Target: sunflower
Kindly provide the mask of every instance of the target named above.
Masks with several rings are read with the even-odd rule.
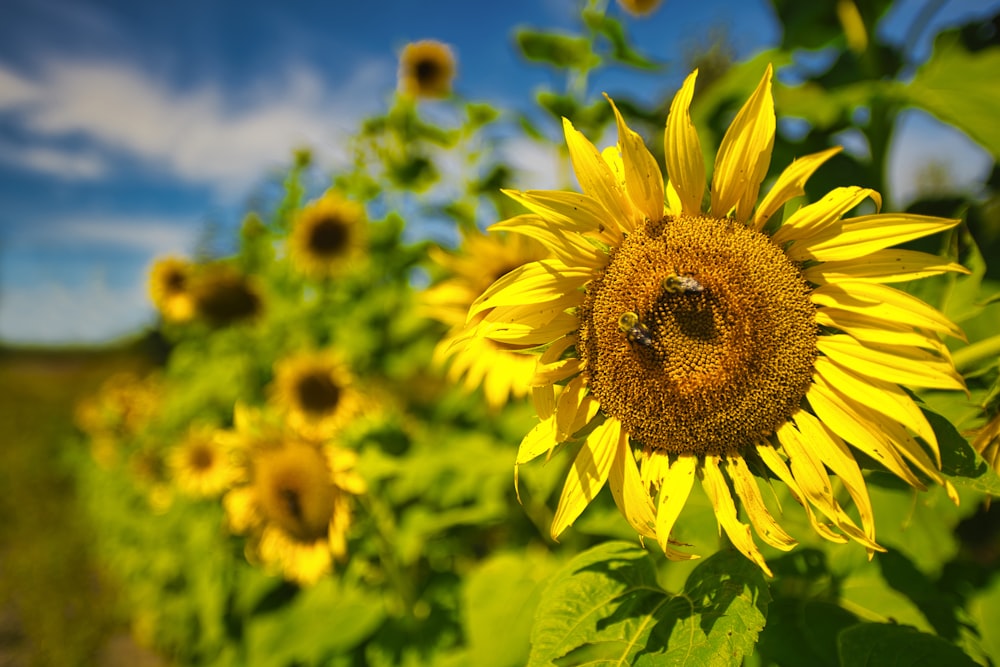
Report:
[[[659,6],[663,0],[618,0],[618,4],[629,13],[636,16],[644,16],[653,13]]]
[[[549,254],[542,244],[531,238],[514,234],[498,233],[484,234],[474,230],[466,234],[458,251],[454,254],[437,248],[431,250],[431,258],[448,272],[449,276],[424,292],[423,301],[427,314],[452,328],[434,350],[434,363],[448,364],[448,378],[453,382],[464,380],[464,386],[470,391],[482,385],[488,405],[499,408],[512,396],[526,396],[530,391],[530,380],[534,371],[535,357],[523,353],[524,346],[510,345],[474,335],[474,330],[466,324],[466,315],[472,302],[493,282],[524,263],[544,258]],[[472,321],[473,326],[483,318],[481,313]]]
[[[403,94],[417,98],[444,98],[451,94],[452,84],[456,70],[456,61],[451,48],[446,44],[433,40],[423,40],[406,45],[400,55],[398,79],[399,89]]]
[[[924,479],[944,484],[954,500],[958,496],[939,473],[940,459],[936,436],[916,403],[900,385],[944,389],[965,389],[938,334],[962,336],[957,327],[929,305],[887,284],[965,269],[929,254],[889,246],[954,227],[959,220],[896,213],[842,217],[867,200],[880,205],[877,192],[862,187],[840,187],[779,223],[774,214],[800,194],[812,172],[840,149],[830,149],[795,160],[758,202],[773,146],[775,121],[769,69],[733,121],[718,150],[709,198],[703,208],[706,176],[699,139],[689,112],[697,70],[688,77],[672,102],[665,133],[666,190],[658,163],[611,102],[618,128],[618,145],[600,152],[564,119],[570,158],[584,194],[553,191],[507,192],[532,212],[496,224],[494,228],[530,235],[548,245],[554,258],[527,263],[493,284],[471,307],[470,316],[486,311],[479,334],[503,343],[544,346],[534,378],[536,407],[542,420],[523,440],[516,460],[519,465],[569,440],[583,440],[564,485],[550,532],[554,539],[572,524],[607,481],[620,510],[639,534],[655,539],[670,559],[696,557],[673,548],[670,536],[697,477],[710,500],[720,528],[740,552],[770,573],[750,531],[775,548],[789,550],[796,544],[766,508],[751,466],[783,481],[819,535],[834,542],[858,541],[872,554],[877,549],[871,501],[852,446],[915,488],[925,489]],[[859,512],[860,528],[835,497],[829,471],[841,481]],[[750,526],[738,515],[739,500]]]
[[[272,402],[284,413],[290,426],[305,437],[320,440],[331,437],[337,430],[358,414],[362,401],[354,382],[353,376],[333,351],[326,350],[301,352],[276,361],[274,368],[274,379],[270,389]]]
[[[223,440],[218,437],[219,431],[212,425],[198,424],[191,427],[185,437],[169,454],[167,460],[175,486],[189,496],[208,498],[218,496],[229,487],[234,479],[235,470],[229,449]]]
[[[215,265],[206,268],[198,275],[192,286],[196,314],[212,326],[219,327],[253,319],[262,312],[263,302],[259,288],[251,278],[230,267],[223,265]]]
[[[256,413],[237,407],[235,418],[235,430],[229,438],[241,455],[240,476],[236,486],[225,495],[224,502],[230,529],[235,533],[249,535],[247,557],[301,584],[311,584],[330,571],[334,560],[343,560],[347,554],[346,534],[351,524],[351,497],[365,492],[365,483],[353,470],[356,459],[354,452],[330,446],[322,446],[267,423]]]
[[[329,190],[321,197],[303,208],[295,219],[289,240],[291,258],[294,266],[309,277],[324,278],[333,275],[349,265],[361,252],[364,246],[366,218],[363,206],[345,198],[335,190]]]
[[[150,271],[148,288],[151,300],[166,320],[176,322],[190,321],[196,311],[191,289],[192,263],[176,257],[165,257],[155,261]]]

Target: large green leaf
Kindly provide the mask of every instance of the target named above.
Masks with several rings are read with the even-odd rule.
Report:
[[[520,667],[528,658],[530,634],[535,611],[540,599],[542,590],[555,564],[546,552],[528,552],[522,555],[510,553],[494,556],[466,577],[462,595],[464,623],[470,655],[474,656],[477,667]]]
[[[971,600],[969,606],[970,615],[978,627],[983,651],[987,653],[995,664],[1000,664],[1000,634],[996,633],[996,628],[1000,627],[1000,577],[994,577],[991,585]]]
[[[767,626],[761,634],[757,649],[763,657],[780,665],[812,665],[816,667],[837,667],[836,652],[837,635],[846,627],[856,624],[859,620],[852,613],[835,604],[827,601],[792,598],[776,599],[768,607]]]
[[[838,643],[840,662],[844,667],[854,667],[858,665],[874,665],[898,667],[923,665],[945,665],[952,667],[972,666],[977,663],[955,646],[934,635],[922,633],[913,628],[895,624],[860,624],[842,631]]]
[[[924,108],[941,120],[962,129],[995,157],[1000,156],[1000,124],[996,121],[1000,112],[1000,87],[992,84],[1000,67],[1000,47],[987,48],[974,53],[966,50],[961,44],[956,33],[943,33],[937,40],[932,57],[918,72],[910,84],[899,88],[905,99],[914,105]]]
[[[660,587],[651,555],[635,545],[617,541],[606,543],[580,554],[555,575],[544,593],[536,615],[529,665],[715,665],[741,664],[743,657],[750,653],[764,624],[770,595],[760,569],[734,551],[718,552],[694,570],[680,593],[671,594]]]

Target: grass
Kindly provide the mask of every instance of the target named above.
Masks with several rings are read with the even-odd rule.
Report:
[[[147,369],[154,362],[149,338],[101,349],[0,349],[0,558],[0,621],[0,664],[43,666],[84,665],[106,663],[107,646],[120,626],[112,590],[88,551],[91,535],[85,515],[76,505],[72,477],[65,463],[66,448],[77,445],[72,419],[73,405],[115,371]]]

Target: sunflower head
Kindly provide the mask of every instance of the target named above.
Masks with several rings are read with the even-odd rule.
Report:
[[[654,12],[661,4],[663,0],[618,0],[618,4],[627,12],[635,16],[645,16]]]
[[[194,497],[210,498],[220,496],[235,480],[235,471],[231,453],[225,440],[218,437],[219,431],[213,426],[200,424],[191,427],[184,439],[169,453],[167,460],[174,483],[181,492]]]
[[[289,239],[290,255],[294,266],[303,273],[315,278],[329,277],[349,266],[361,253],[364,247],[365,231],[367,221],[363,207],[358,203],[348,200],[334,190],[330,190],[317,200],[305,206],[295,219]]]
[[[157,260],[153,265],[150,271],[148,287],[150,298],[155,306],[166,320],[176,322],[189,321],[195,315],[195,306],[191,288],[193,265],[184,259],[173,257],[165,257]]]
[[[448,45],[434,40],[424,40],[407,44],[400,55],[398,80],[400,93],[416,98],[444,98],[451,94],[456,65],[454,54]]]
[[[492,283],[525,263],[546,257],[549,253],[538,241],[526,236],[501,232],[485,234],[475,231],[464,235],[461,246],[455,252],[433,249],[430,257],[445,271],[445,278],[424,292],[422,302],[427,315],[449,326],[450,330],[435,348],[434,357],[436,363],[448,365],[448,378],[454,382],[464,381],[465,388],[470,391],[482,385],[488,405],[498,409],[511,396],[524,396],[530,392],[530,380],[534,370],[534,357],[522,353],[524,346],[510,344],[474,335],[474,327],[482,320],[482,315],[476,316],[471,323],[467,323],[468,309],[477,296]]]
[[[238,408],[236,430],[229,438],[237,449],[241,463],[240,483],[227,494],[224,500],[230,527],[234,532],[249,535],[248,557],[282,573],[288,579],[305,584],[312,583],[331,570],[333,560],[346,557],[346,535],[351,523],[351,497],[365,492],[365,483],[353,470],[356,457],[353,452],[304,440],[294,433],[260,420],[257,414]]]
[[[352,375],[334,352],[328,351],[298,353],[279,360],[275,365],[273,382],[271,386],[271,399],[275,406],[286,415],[288,423],[305,437],[320,439],[329,438],[359,413],[361,400]]]
[[[711,502],[720,527],[742,553],[768,571],[750,530],[772,547],[787,551],[796,543],[767,510],[750,464],[785,483],[819,535],[833,541],[856,540],[872,554],[877,549],[872,510],[865,482],[851,446],[916,488],[924,488],[916,472],[943,485],[936,437],[926,418],[902,385],[942,389],[964,388],[939,335],[962,335],[939,311],[888,284],[965,268],[934,256],[890,246],[953,227],[959,221],[907,214],[878,214],[881,197],[869,188],[844,187],[778,221],[774,215],[803,192],[808,177],[838,148],[803,157],[782,172],[766,195],[759,197],[775,137],[770,67],[721,140],[708,195],[701,146],[689,112],[697,71],[688,77],[669,108],[664,140],[667,186],[654,157],[612,104],[618,127],[618,145],[601,152],[567,121],[563,123],[571,160],[583,192],[508,192],[532,212],[495,226],[542,240],[553,256],[527,264],[493,284],[473,303],[469,318],[481,317],[476,334],[498,341],[542,346],[532,392],[542,421],[522,442],[518,465],[571,440],[583,440],[556,510],[551,532],[555,538],[575,520],[608,479],[617,505],[638,533],[655,539],[671,559],[693,557],[671,547],[671,533],[697,478]],[[828,470],[839,477],[860,515],[859,527],[833,494]],[[844,218],[859,206],[876,212]],[[738,502],[751,526],[739,519]]]
[[[198,277],[193,288],[195,309],[198,316],[212,326],[220,327],[255,318],[262,312],[263,303],[259,289],[250,278],[229,267],[219,265],[206,268]]]

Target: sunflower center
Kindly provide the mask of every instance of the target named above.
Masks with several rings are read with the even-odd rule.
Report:
[[[340,218],[330,217],[318,221],[310,230],[308,243],[311,250],[318,255],[329,256],[334,256],[343,252],[347,244],[348,236],[347,226]]]
[[[215,453],[212,447],[204,442],[191,448],[188,455],[188,459],[190,467],[195,470],[201,472],[209,470],[214,466],[215,460]]]
[[[331,376],[327,373],[309,373],[300,378],[297,387],[298,401],[303,410],[309,413],[321,415],[331,413],[338,405],[341,393],[341,389]]]
[[[303,542],[311,542],[326,536],[333,511],[335,490],[329,478],[328,469],[320,451],[312,446],[304,444],[287,444],[280,449],[263,457],[255,468],[255,486],[261,508],[269,521],[273,522],[294,538]]]
[[[164,282],[166,292],[172,294],[181,293],[185,290],[186,284],[186,274],[182,271],[179,270],[169,271],[165,277]]]
[[[428,58],[417,61],[413,68],[414,75],[419,84],[425,86],[434,85],[443,74],[443,70],[441,64],[433,59]]]
[[[605,413],[620,420],[628,435],[648,446],[677,453],[718,454],[740,451],[771,432],[797,409],[810,384],[815,356],[817,331],[807,286],[798,269],[768,237],[733,221],[680,215],[653,222],[629,235],[613,253],[604,274],[590,284],[578,313],[580,321],[579,355],[586,363],[586,380]]]

